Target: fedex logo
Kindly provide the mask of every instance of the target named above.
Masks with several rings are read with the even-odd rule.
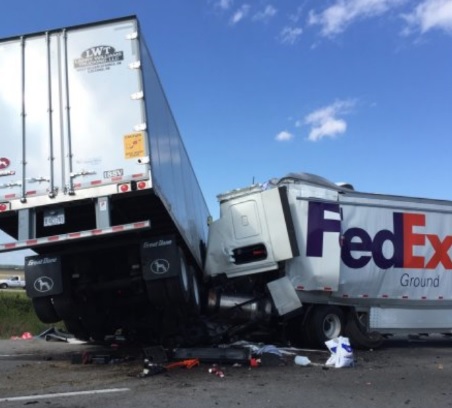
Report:
[[[435,269],[441,266],[445,269],[452,270],[452,262],[449,251],[452,246],[452,235],[441,238],[437,234],[416,232],[426,226],[426,215],[421,213],[413,213],[393,212],[393,230],[383,229],[379,231],[372,237],[365,229],[358,227],[353,227],[342,233],[341,259],[344,264],[351,268],[357,269],[365,267],[372,259],[378,268],[387,269],[392,267],[408,269]],[[306,256],[313,257],[323,257],[323,241],[325,233],[336,233],[341,234],[341,211],[338,204],[315,202],[309,202],[308,219],[308,230]],[[415,255],[415,247],[424,247],[428,245],[433,249],[433,254],[430,258],[420,255]],[[383,252],[383,246],[391,245],[393,250],[390,257]]]

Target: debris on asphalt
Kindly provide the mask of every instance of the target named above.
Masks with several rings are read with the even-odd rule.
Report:
[[[44,339],[46,341],[58,341],[65,342],[73,344],[83,344],[87,342],[75,338],[72,334],[59,329],[54,327],[51,327],[43,332],[36,336],[36,338]]]
[[[167,362],[168,358],[166,350],[161,346],[152,346],[148,347],[144,347],[143,351],[145,358],[146,359],[150,362],[158,364],[162,364]]]
[[[208,369],[208,373],[213,374],[220,378],[224,378],[224,371],[221,369],[215,364]]]
[[[354,367],[354,358],[353,351],[348,338],[342,336],[326,341],[325,343],[331,355],[325,364],[325,366],[330,367],[340,368],[347,367]]]
[[[311,360],[308,357],[304,356],[298,355],[296,356],[295,357],[294,362],[296,365],[303,366],[307,366],[312,365],[312,364]]]
[[[20,336],[13,336],[12,335],[11,340],[29,340],[33,338],[33,335],[29,332],[25,332]]]
[[[153,376],[164,373],[168,370],[161,364],[154,363],[147,359],[144,360],[144,365],[143,370],[138,376],[138,378],[141,378]]]
[[[249,364],[251,357],[251,350],[247,348],[229,347],[204,347],[202,348],[177,348],[173,350],[172,358],[175,360],[183,360],[195,358],[204,363],[218,363],[222,364],[227,363],[233,364],[236,363],[244,363]]]
[[[167,364],[164,366],[166,369],[170,369],[178,367],[184,367],[190,369],[196,366],[199,366],[200,363],[198,359],[188,359],[186,360],[174,362]]]

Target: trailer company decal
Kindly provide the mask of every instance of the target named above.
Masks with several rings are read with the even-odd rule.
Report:
[[[48,292],[52,290],[54,286],[54,282],[51,278],[46,276],[42,276],[35,280],[33,284],[34,289],[39,292],[42,293]]]
[[[128,134],[124,136],[124,145],[125,159],[131,159],[140,157],[145,156],[145,150],[144,135],[140,132]]]
[[[2,176],[6,176],[15,175],[16,172],[13,170],[6,170],[10,165],[10,161],[9,159],[4,157],[0,157],[0,177]]]
[[[172,245],[173,241],[171,240],[165,240],[161,239],[158,241],[150,242],[146,242],[143,244],[143,248],[154,248]]]
[[[426,220],[426,215],[422,213],[413,213],[393,212],[392,217],[393,222],[392,230],[384,229],[379,231],[372,237],[365,229],[358,227],[352,227],[342,233],[340,217],[341,213],[339,204],[315,202],[309,202],[308,219],[308,234],[306,256],[311,257],[323,257],[323,238],[325,233],[338,233],[342,239],[341,257],[344,264],[350,268],[355,269],[363,268],[373,259],[376,266],[382,269],[396,268],[409,269],[422,269],[433,270],[441,266],[447,270],[452,270],[452,262],[449,252],[452,246],[452,236],[448,235],[442,238],[436,234],[430,232]],[[406,274],[402,276],[401,286],[421,286],[422,282]],[[388,257],[383,253],[383,245],[392,245],[392,255]],[[427,258],[420,253],[428,247],[433,251],[433,255]],[[432,281],[430,286],[437,286],[437,281]]]
[[[74,68],[78,71],[95,72],[109,70],[113,66],[121,64],[124,59],[124,55],[123,51],[117,51],[114,47],[106,45],[99,45],[90,48],[82,52],[81,57],[74,60]]]
[[[8,168],[10,164],[10,160],[9,159],[4,157],[0,157],[0,170],[2,170]]]
[[[157,275],[163,275],[167,273],[169,271],[170,267],[170,263],[165,259],[156,259],[151,263],[150,268],[153,273]]]

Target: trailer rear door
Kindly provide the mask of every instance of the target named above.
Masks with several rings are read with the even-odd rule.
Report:
[[[148,150],[140,65],[138,25],[136,19],[128,18],[109,22],[26,36],[0,43],[0,116],[0,133],[2,140],[0,148],[0,197],[14,198],[47,195],[53,196],[77,190],[133,179],[148,178]]]

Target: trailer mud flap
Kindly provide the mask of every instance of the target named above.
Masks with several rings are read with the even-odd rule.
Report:
[[[143,269],[143,277],[145,281],[150,281],[176,277],[179,276],[181,267],[181,261],[179,249],[174,236],[167,236],[152,240],[147,240],[141,244],[141,253]]]
[[[29,297],[33,298],[57,295],[63,292],[61,260],[59,256],[46,255],[48,256],[31,256],[25,258],[25,270],[26,292]]]

